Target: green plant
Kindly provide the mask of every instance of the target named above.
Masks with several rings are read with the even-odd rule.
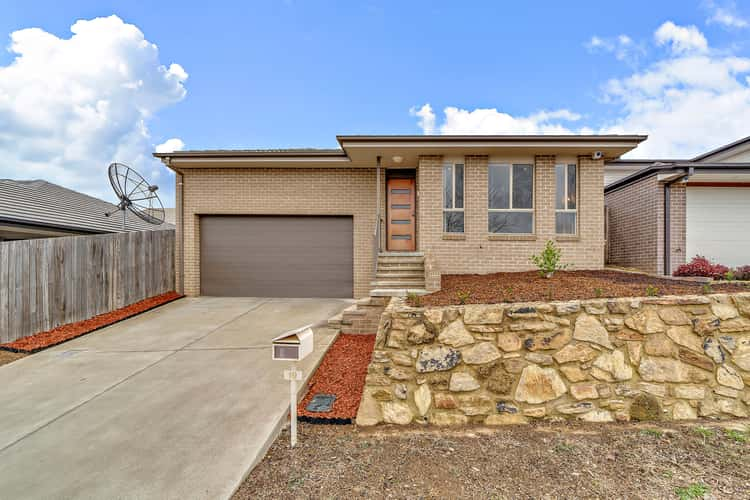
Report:
[[[537,255],[532,255],[529,260],[536,265],[539,270],[540,277],[551,278],[556,271],[564,269],[568,267],[567,265],[561,263],[562,252],[560,248],[558,248],[552,240],[548,240],[545,245],[544,249]]]
[[[726,272],[723,277],[724,277],[725,280],[729,281],[733,281],[736,279],[736,275],[731,269],[727,271]]]
[[[514,290],[512,285],[509,285],[504,291],[505,295],[512,297],[514,293]]]
[[[702,290],[703,294],[709,294],[714,292],[710,283],[704,283],[702,286]]]
[[[407,301],[410,306],[415,307],[421,307],[422,305],[422,296],[414,292],[408,292],[407,297]]]
[[[466,304],[468,300],[469,300],[471,296],[471,292],[467,291],[459,291],[456,293],[459,303],[462,305]]]
[[[710,438],[714,436],[715,434],[713,430],[708,428],[702,427],[698,427],[692,430],[697,434],[698,434],[704,438]]]
[[[652,285],[648,285],[646,289],[646,296],[653,297],[658,296],[660,292],[658,288]]]
[[[645,429],[641,431],[642,435],[654,437],[661,437],[663,436],[663,432],[661,430],[655,429]]]
[[[676,493],[680,500],[688,500],[702,498],[709,492],[709,488],[705,485],[701,483],[693,483],[686,487],[679,487],[675,489],[675,493]]]
[[[733,429],[725,429],[725,435],[730,439],[738,443],[746,443],[748,439],[746,434],[741,431]]]
[[[596,298],[601,298],[603,295],[603,290],[600,288],[598,287],[594,289],[594,293]]]
[[[559,453],[567,453],[571,452],[575,450],[575,446],[564,442],[560,442],[555,445],[554,450]]]

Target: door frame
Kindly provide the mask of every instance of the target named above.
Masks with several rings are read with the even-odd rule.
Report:
[[[418,245],[418,221],[417,172],[416,168],[400,168],[398,169],[386,169],[384,177],[385,205],[385,229],[384,233],[385,239],[385,251],[390,252],[406,252],[417,251]],[[390,243],[389,232],[391,208],[390,197],[391,195],[388,186],[390,179],[412,179],[414,184],[413,203],[413,250],[393,250],[389,248]]]

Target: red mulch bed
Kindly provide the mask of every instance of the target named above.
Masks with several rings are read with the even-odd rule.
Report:
[[[648,286],[658,289],[657,295],[680,295],[704,293],[704,283],[653,277],[645,274],[604,270],[600,271],[557,271],[551,279],[541,278],[537,271],[499,273],[483,275],[442,275],[442,290],[422,297],[422,305],[433,306],[453,305],[460,304],[459,293],[469,293],[465,303],[470,304],[513,302],[552,301],[582,299],[647,296]],[[711,292],[735,292],[750,291],[747,286],[739,284],[710,284]]]
[[[145,299],[122,308],[98,315],[88,319],[59,326],[53,329],[22,338],[6,344],[0,344],[0,349],[12,352],[30,354],[65,342],[141,313],[183,297],[183,296],[173,291]]]
[[[346,424],[351,423],[356,416],[359,406],[365,382],[367,371],[375,341],[375,335],[361,335],[341,334],[330,347],[311,380],[308,392],[298,407],[298,416],[300,420],[315,423],[325,423]],[[306,411],[306,406],[312,399],[314,395],[319,393],[328,394],[335,394],[336,398],[331,411],[323,413]]]

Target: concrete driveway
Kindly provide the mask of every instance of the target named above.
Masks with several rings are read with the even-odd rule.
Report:
[[[270,361],[270,339],[281,332],[310,323],[320,323],[344,309],[352,301],[329,299],[185,298],[184,299],[0,368],[0,497],[13,498],[228,498],[259,459],[284,423],[288,405],[288,384],[281,376],[287,363]],[[315,352],[299,365],[308,377],[334,338],[333,330],[316,328]]]

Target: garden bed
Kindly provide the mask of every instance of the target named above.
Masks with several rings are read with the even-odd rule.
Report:
[[[28,354],[34,353],[60,344],[89,333],[178,299],[184,296],[174,292],[169,292],[160,295],[148,298],[127,306],[80,321],[59,326],[54,329],[32,335],[4,344],[0,344],[0,350]]]
[[[634,297],[653,295],[684,295],[720,292],[725,293],[748,291],[748,287],[742,284],[710,284],[665,278],[659,278],[644,274],[606,270],[599,271],[558,271],[549,279],[541,277],[537,271],[519,272],[505,272],[483,275],[470,274],[464,275],[443,275],[440,291],[421,297],[421,304],[429,306],[457,305],[461,303],[474,304],[569,300],[601,298]]]
[[[298,407],[298,417],[303,421],[314,423],[349,424],[356,417],[375,340],[375,335],[349,335],[343,334],[338,337],[328,350],[320,365],[311,379],[308,392]],[[316,394],[334,394],[336,398],[330,412],[311,412],[306,409],[308,404]]]

